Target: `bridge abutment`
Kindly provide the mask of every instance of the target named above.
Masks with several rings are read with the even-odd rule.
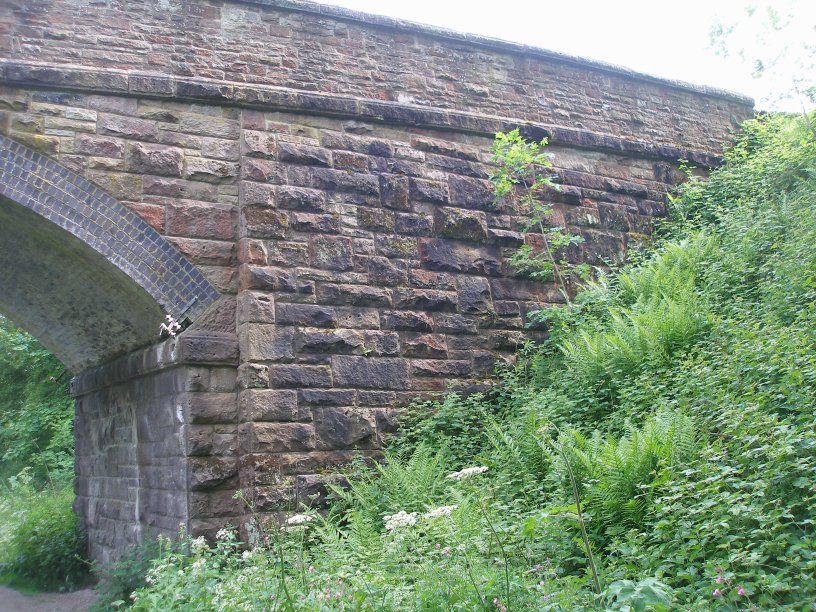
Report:
[[[180,531],[209,534],[227,522],[240,524],[243,505],[231,498],[238,487],[238,461],[236,383],[237,345],[234,337],[189,333],[135,352],[76,376],[71,383],[76,405],[75,433],[76,451],[75,509],[87,528],[91,558],[105,562],[115,559],[128,547],[148,536],[177,536]]]

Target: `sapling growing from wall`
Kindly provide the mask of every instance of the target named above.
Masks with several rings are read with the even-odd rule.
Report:
[[[577,281],[588,277],[590,267],[586,264],[571,265],[566,258],[566,248],[583,242],[582,237],[567,232],[564,227],[552,225],[553,206],[543,198],[545,190],[558,187],[553,181],[551,156],[544,150],[548,143],[546,137],[538,142],[528,142],[520,133],[517,128],[509,132],[496,134],[492,151],[492,159],[497,171],[490,177],[495,188],[495,201],[507,201],[526,221],[521,229],[525,232],[541,235],[541,246],[533,246],[530,236],[511,258],[510,263],[518,271],[545,282],[550,281],[560,290],[566,301],[570,304],[569,287]]]

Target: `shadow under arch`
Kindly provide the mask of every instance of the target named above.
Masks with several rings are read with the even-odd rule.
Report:
[[[175,247],[127,207],[85,179],[56,162],[0,134],[0,311],[38,339],[75,373],[159,340],[159,326],[167,312],[180,321],[192,322],[221,295]]]

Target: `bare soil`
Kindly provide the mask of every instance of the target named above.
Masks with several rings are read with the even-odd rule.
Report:
[[[91,588],[68,593],[47,593],[31,595],[25,595],[5,587],[0,587],[0,612],[86,612],[95,600],[96,594]]]

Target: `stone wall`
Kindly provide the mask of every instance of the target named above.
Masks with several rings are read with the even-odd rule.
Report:
[[[69,65],[213,80],[226,84],[268,85],[291,91],[317,92],[371,100],[396,102],[436,109],[448,109],[564,126],[663,144],[678,145],[718,153],[732,126],[732,118],[744,116],[746,100],[698,87],[681,86],[621,69],[536,49],[301,1],[279,0],[228,1],[140,0],[125,3],[109,0],[90,4],[68,0],[7,0],[0,10],[0,56],[19,61],[60,66]],[[149,78],[141,83],[142,93],[155,93]]]

